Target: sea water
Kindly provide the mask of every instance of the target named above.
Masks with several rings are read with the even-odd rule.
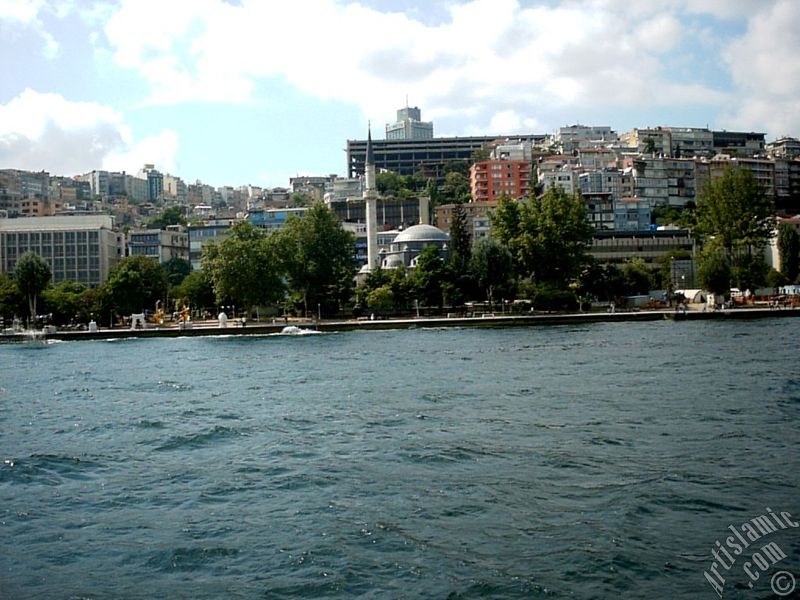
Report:
[[[0,346],[0,598],[714,598],[718,592],[707,579],[716,546],[735,528],[768,511],[787,511],[799,519],[800,375],[797,356],[800,319],[744,322],[676,322],[595,324],[587,326],[349,332],[309,336],[197,337]],[[763,538],[724,570],[723,598],[771,597],[771,575],[780,570],[800,576],[800,529],[785,529]],[[753,551],[772,539],[787,556],[754,579],[742,567]]]

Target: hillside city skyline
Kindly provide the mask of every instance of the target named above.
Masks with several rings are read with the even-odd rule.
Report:
[[[800,132],[796,100],[800,92],[800,76],[795,59],[800,52],[800,4],[791,0],[641,1],[634,5],[616,0],[458,0],[441,4],[410,0],[316,0],[313,4],[207,1],[195,3],[147,0],[115,0],[101,3],[12,0],[0,3],[0,67],[0,166],[70,175],[96,170],[134,172],[147,162],[188,182],[200,179],[214,186],[251,184],[269,187],[284,185],[293,175],[341,173],[345,139],[363,139],[369,121],[378,139],[396,106],[421,106],[439,136],[553,134],[560,126],[577,123],[606,124],[621,132],[646,124],[764,132],[770,140]]]
[[[146,171],[151,168],[164,175],[179,179],[185,183],[209,186],[217,190],[227,189],[242,190],[246,188],[253,188],[259,190],[282,189],[291,189],[291,179],[327,177],[338,177],[345,178],[349,175],[346,157],[342,157],[343,167],[339,170],[327,172],[315,172],[299,169],[284,182],[274,185],[268,185],[257,181],[235,182],[228,181],[218,185],[209,184],[202,175],[194,179],[186,179],[180,173],[162,170],[157,163],[147,162],[137,165],[131,165],[131,169],[111,170],[96,168],[80,173],[59,173],[49,169],[32,170],[11,164],[0,165],[0,170],[13,170],[34,172],[45,172],[52,177],[60,177],[77,179],[97,171],[107,171],[111,173],[119,173],[146,180]],[[528,132],[524,134],[509,134],[490,132],[477,132],[473,137],[491,138],[499,143],[504,140],[511,141],[534,137],[544,141],[538,148],[541,153],[540,158],[548,153],[561,154],[558,146],[559,132],[577,129],[591,130],[608,129],[614,136],[613,140],[592,140],[585,148],[613,147],[618,151],[633,153],[637,150],[632,147],[626,148],[622,140],[629,139],[635,131],[681,130],[714,131],[704,127],[689,127],[685,125],[648,125],[636,127],[627,132],[621,132],[610,125],[589,125],[577,123],[572,125],[563,126],[554,134],[538,132]],[[800,143],[792,132],[772,139],[764,132],[748,131],[744,129],[730,129],[730,133],[747,133],[763,136],[767,145],[784,140]],[[369,129],[375,142],[389,141],[385,135],[379,135],[391,127],[395,127],[399,124],[386,121],[385,127]],[[348,138],[345,142],[364,143],[367,136]],[[748,152],[750,157],[768,158],[766,151],[760,156],[756,153]],[[710,156],[696,156],[686,155],[682,158],[710,158]],[[433,139],[446,139],[451,136],[433,135]],[[656,153],[667,157],[671,155],[667,152],[661,152],[657,149]],[[435,126],[435,123],[428,122],[424,124]],[[468,136],[452,136],[455,138]]]

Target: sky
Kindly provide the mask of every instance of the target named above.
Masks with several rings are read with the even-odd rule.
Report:
[[[346,140],[366,138],[368,123],[378,140],[405,104],[421,108],[423,121],[434,121],[434,136],[552,133],[566,124],[608,125],[620,133],[638,127],[665,125],[765,132],[768,141],[784,135],[800,136],[800,0],[291,0],[0,0],[0,167],[42,171],[69,176],[102,169],[136,173],[147,162],[192,184],[197,180],[215,186],[286,186],[293,175],[346,175]]]

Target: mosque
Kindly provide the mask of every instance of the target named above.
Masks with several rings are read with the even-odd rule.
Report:
[[[433,245],[437,246],[442,257],[447,260],[449,252],[449,235],[436,227],[422,223],[410,227],[398,233],[394,240],[390,242],[388,250],[384,249],[379,251],[377,240],[378,236],[377,229],[376,207],[377,191],[375,183],[375,167],[371,136],[371,131],[368,131],[365,167],[365,182],[363,195],[366,205],[367,253],[367,262],[361,270],[361,274],[368,273],[375,269],[415,268],[421,252],[427,247]]]

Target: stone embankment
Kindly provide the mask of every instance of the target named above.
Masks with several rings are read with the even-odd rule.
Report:
[[[799,309],[738,308],[730,310],[711,311],[691,310],[686,311],[664,310],[655,310],[558,314],[500,315],[487,314],[475,317],[442,317],[426,318],[293,321],[293,326],[323,332],[341,332],[345,331],[453,327],[493,327],[567,325],[609,322],[636,322],[665,320],[682,321],[707,320],[730,320],[791,317],[800,316]],[[258,323],[250,322],[245,326],[232,321],[225,327],[220,327],[216,321],[196,322],[191,328],[180,328],[176,326],[148,326],[143,329],[132,329],[117,328],[94,331],[58,331],[45,335],[46,339],[69,341],[159,337],[264,335],[284,333],[285,324],[281,322]],[[10,334],[0,335],[0,342],[24,342],[42,338],[41,334],[32,336],[30,331]]]

